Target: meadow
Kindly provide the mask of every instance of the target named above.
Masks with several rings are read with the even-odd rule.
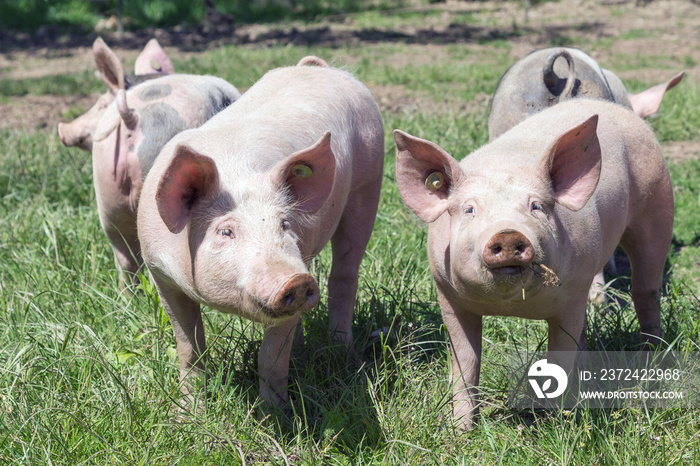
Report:
[[[685,69],[686,79],[667,95],[658,114],[649,119],[666,153],[674,185],[676,217],[661,301],[665,341],[674,350],[697,351],[700,343],[700,101],[700,44],[683,35],[700,24],[700,6],[673,0],[635,8],[634,2],[607,6],[598,4],[585,14],[555,2],[532,6],[529,24],[513,32],[521,10],[501,11],[498,1],[456,11],[429,6],[387,14],[368,12],[349,15],[344,26],[384,31],[383,39],[349,44],[297,45],[293,43],[217,45],[197,53],[166,46],[177,72],[218,75],[245,91],[270,68],[292,64],[311,53],[352,72],[371,89],[382,111],[386,135],[384,180],[378,218],[362,267],[354,324],[355,342],[350,352],[330,339],[325,299],[304,317],[305,347],[293,353],[290,372],[291,417],[258,419],[256,361],[262,330],[247,320],[204,309],[208,342],[207,390],[210,394],[205,412],[187,412],[179,390],[177,357],[172,329],[146,273],[134,290],[120,291],[112,254],[97,217],[90,154],[61,145],[53,121],[45,125],[0,125],[0,464],[276,464],[587,464],[700,464],[700,408],[586,410],[534,412],[509,410],[505,354],[514,348],[537,348],[547,337],[543,322],[501,318],[485,319],[481,380],[483,405],[477,428],[463,433],[450,419],[450,354],[426,254],[427,229],[403,204],[396,189],[394,127],[435,142],[460,159],[487,142],[488,103],[500,76],[515,59],[535,47],[564,45],[581,47],[621,76],[631,92],[639,92]],[[65,122],[82,112],[103,86],[88,67],[57,74],[18,76],[26,52],[7,53],[0,69],[0,115],[12,116],[10,109],[36,98],[84,98],[58,117]],[[608,273],[611,297],[604,309],[589,308],[588,348],[615,351],[637,348],[639,328],[629,296],[629,270],[621,254],[617,273]],[[453,40],[449,32],[454,23],[509,33]],[[331,263],[327,249],[312,264],[324,297]],[[418,40],[425,27],[438,31],[436,40]],[[45,53],[37,63],[49,69],[57,54]],[[650,33],[638,23],[662,16]],[[287,30],[289,23],[271,23],[265,27]],[[392,41],[390,31],[402,31],[407,37]],[[302,30],[314,25],[305,21],[294,25]]]

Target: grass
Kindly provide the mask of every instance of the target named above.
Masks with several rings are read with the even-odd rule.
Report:
[[[486,111],[472,102],[491,93],[509,62],[508,49],[501,43],[476,49],[446,45],[432,51],[436,55],[418,63],[410,59],[418,49],[402,44],[367,45],[362,48],[224,47],[174,61],[178,71],[219,74],[244,90],[270,68],[294,63],[302,56],[312,52],[346,67],[372,86],[395,86],[416,101],[416,106],[382,111],[386,130],[386,164],[380,212],[361,272],[354,326],[356,341],[351,352],[338,347],[328,338],[325,301],[304,317],[306,346],[292,357],[290,384],[292,414],[290,422],[258,421],[256,359],[261,337],[260,328],[243,319],[204,310],[210,355],[207,374],[208,410],[190,415],[179,411],[178,369],[172,330],[153,287],[145,276],[138,294],[119,291],[112,255],[97,218],[89,155],[61,145],[53,130],[0,130],[0,463],[5,464],[475,464],[694,464],[700,462],[699,409],[557,411],[544,413],[518,412],[507,409],[507,372],[503,357],[514,348],[536,348],[547,334],[543,322],[503,318],[485,319],[482,385],[486,405],[477,428],[464,434],[455,429],[449,416],[449,353],[434,286],[427,264],[425,227],[403,206],[395,185],[393,127],[435,141],[460,158],[486,142]],[[700,171],[697,159],[670,163],[676,198],[675,238],[662,300],[665,335],[680,350],[696,350],[700,339],[697,315],[700,291],[699,197]],[[636,345],[638,329],[624,277],[615,277],[615,298],[604,312],[590,313],[589,347],[619,350]],[[688,80],[670,93],[653,125],[664,144],[696,139],[698,84]],[[0,79],[2,95],[78,93],[101,84],[83,72],[54,79],[40,79],[30,83]],[[330,255],[326,249],[315,262],[313,271],[325,297]],[[635,92],[654,83],[627,82]],[[372,331],[391,326],[393,331],[371,338]]]

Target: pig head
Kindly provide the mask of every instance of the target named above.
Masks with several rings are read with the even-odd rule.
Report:
[[[564,100],[579,97],[596,98],[614,102],[632,109],[642,118],[657,112],[666,91],[680,83],[684,73],[679,73],[666,83],[660,84],[635,95],[629,95],[622,81],[612,72],[603,68],[591,57],[583,51],[573,48],[547,48],[533,51],[513,64],[501,78],[492,99],[489,120],[489,134],[491,141],[526,118],[544,109]]]
[[[199,305],[204,304],[222,312],[240,315],[264,325],[264,334],[258,361],[261,398],[270,406],[282,406],[288,401],[287,380],[292,339],[301,313],[314,307],[319,299],[319,286],[309,271],[309,262],[331,241],[333,262],[328,282],[329,328],[336,338],[348,345],[352,342],[352,319],[360,264],[374,224],[381,185],[383,166],[383,131],[380,113],[368,90],[348,73],[325,66],[304,66],[311,58],[299,65],[269,72],[237,101],[201,127],[178,134],[163,150],[145,180],[138,213],[138,230],[143,256],[172,323],[177,343],[184,393],[190,393],[190,376],[204,370],[205,337]]]
[[[483,316],[499,315],[545,320],[549,327],[548,350],[565,352],[571,357],[558,363],[570,369],[585,320],[588,291],[596,272],[600,270],[619,243],[626,252],[632,263],[632,296],[641,328],[643,340],[658,343],[661,334],[659,292],[664,264],[672,236],[673,198],[669,173],[654,134],[638,116],[621,106],[604,101],[579,99],[558,104],[539,112],[459,162],[437,145],[396,130],[397,182],[403,200],[428,226],[428,250],[431,270],[437,286],[440,303],[453,354],[454,415],[463,426],[470,426],[477,406]]]
[[[93,53],[99,74],[108,87],[108,91],[100,96],[95,104],[86,112],[69,123],[58,123],[58,134],[63,144],[68,147],[76,146],[87,151],[91,151],[92,147],[94,131],[98,122],[105,110],[114,100],[119,90],[127,89],[141,82],[174,72],[172,64],[156,39],[151,39],[136,59],[134,76],[125,75],[120,60],[116,55],[106,44],[100,36],[93,42]]]
[[[140,247],[136,233],[136,213],[143,180],[163,147],[174,135],[186,129],[199,126],[240,96],[234,87],[222,79],[209,76],[181,75],[174,74],[147,81],[126,91],[122,89],[118,90],[115,102],[106,109],[96,128],[92,152],[94,185],[101,224],[113,248],[122,286],[126,286],[128,281],[125,272],[134,276],[141,265]]]

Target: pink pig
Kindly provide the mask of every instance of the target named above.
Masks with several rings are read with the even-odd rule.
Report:
[[[91,151],[94,131],[100,118],[106,109],[115,99],[117,92],[121,89],[126,89],[143,81],[174,72],[172,64],[156,39],[151,39],[136,59],[134,76],[126,76],[119,58],[105,43],[99,36],[93,43],[93,52],[98,71],[110,90],[98,98],[97,102],[86,112],[69,123],[58,123],[58,134],[63,144],[68,147],[76,146],[87,151]]]
[[[449,334],[453,359],[453,414],[462,426],[470,427],[477,408],[483,316],[501,315],[545,320],[549,326],[548,351],[565,351],[573,359],[558,362],[565,368],[571,367],[584,324],[588,292],[594,277],[619,243],[628,255],[632,266],[632,295],[644,340],[657,344],[661,334],[659,291],[665,261],[672,235],[674,205],[669,170],[652,130],[632,111],[610,102],[579,99],[563,102],[533,115],[459,163],[437,145],[396,130],[394,134],[397,145],[397,183],[403,200],[428,226],[428,250],[431,270],[437,286],[443,318]],[[551,286],[557,277],[561,286]]]
[[[287,381],[292,340],[301,313],[314,307],[319,299],[319,288],[308,268],[310,261],[331,241],[333,262],[328,282],[328,302],[330,326],[335,337],[349,345],[352,341],[352,317],[358,284],[358,270],[374,225],[383,174],[384,140],[381,115],[368,89],[347,72],[325,66],[323,60],[306,58],[299,63],[315,63],[322,66],[293,66],[270,71],[237,101],[201,127],[178,135],[164,148],[145,181],[138,214],[138,231],[144,259],[171,321],[176,339],[184,393],[192,391],[186,376],[201,373],[206,346],[200,304],[204,304],[222,312],[240,315],[265,325],[258,363],[261,398],[271,405],[283,406],[288,400]]]
[[[186,129],[199,126],[240,96],[236,88],[220,78],[209,76],[181,75],[174,74],[150,80],[127,90],[119,89],[115,102],[106,109],[96,128],[92,152],[94,185],[101,224],[113,248],[122,286],[127,284],[128,278],[124,272],[131,274],[133,279],[142,262],[136,229],[136,214],[143,180],[163,147],[174,135]]]

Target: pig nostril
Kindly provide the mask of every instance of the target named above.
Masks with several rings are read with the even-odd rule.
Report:
[[[296,274],[286,281],[274,295],[270,298],[271,308],[278,312],[285,314],[302,310],[307,310],[316,305],[319,295],[319,291],[315,280],[309,274]]]
[[[491,268],[522,266],[529,264],[532,260],[534,255],[534,250],[532,245],[528,239],[522,234],[516,231],[510,230],[505,230],[493,236],[487,244],[483,254],[483,258],[487,266]]]
[[[284,298],[286,305],[286,306],[290,306],[294,301],[295,297],[295,294],[292,292],[285,294]]]

